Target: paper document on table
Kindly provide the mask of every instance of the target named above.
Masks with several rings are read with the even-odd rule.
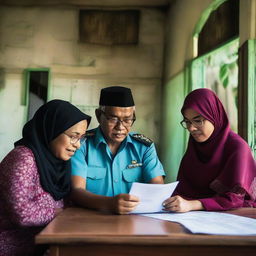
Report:
[[[179,182],[175,182],[167,184],[150,184],[140,183],[134,182],[129,193],[129,194],[137,196],[139,198],[140,202],[137,206],[131,213],[147,213],[162,212],[163,207],[162,205],[163,201],[170,197],[172,194],[178,183]]]
[[[193,233],[207,234],[218,235],[256,235],[256,219],[234,215],[232,214],[218,212],[196,211],[192,211],[185,213],[175,213],[153,214],[141,214],[143,216],[180,223]]]

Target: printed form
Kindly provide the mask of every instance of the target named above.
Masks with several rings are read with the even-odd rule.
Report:
[[[235,215],[226,213],[218,212],[196,211],[190,211],[192,212],[180,213],[175,213],[153,214],[141,214],[143,216],[180,223],[192,233],[200,234],[223,235],[240,235],[238,236],[247,235],[256,235],[256,219],[245,217]]]
[[[175,189],[178,183],[179,182],[175,182],[167,184],[152,184],[138,183],[134,182],[129,193],[129,194],[137,196],[140,200],[140,202],[136,208],[130,213],[148,213],[163,212],[163,207],[162,205],[163,201],[170,197]]]
[[[256,219],[245,217],[235,215],[223,212],[192,211],[191,212],[181,213],[168,212],[161,210],[163,209],[162,202],[171,196],[176,187],[179,182],[175,182],[167,184],[155,184],[133,183],[129,194],[137,196],[140,200],[140,202],[136,208],[130,213],[141,214],[142,216],[154,218],[173,222],[177,222],[183,225],[188,230],[193,233],[200,234],[225,235],[256,235]]]

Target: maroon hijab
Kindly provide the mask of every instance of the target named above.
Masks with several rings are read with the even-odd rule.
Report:
[[[256,194],[256,165],[250,149],[247,143],[238,135],[233,132],[230,127],[227,115],[221,102],[213,91],[204,88],[192,91],[185,99],[181,112],[184,113],[184,110],[190,108],[196,111],[203,117],[209,121],[214,125],[214,131],[208,140],[200,143],[195,141],[190,134],[187,150],[181,162],[177,180],[180,181],[175,194],[179,194],[187,198],[196,199],[211,197],[217,194],[222,194],[228,192],[232,192],[246,195],[249,200],[255,200]]]

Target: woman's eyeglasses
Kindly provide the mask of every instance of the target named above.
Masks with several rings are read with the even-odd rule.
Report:
[[[199,128],[203,127],[205,119],[200,119],[190,120],[192,121],[185,119],[180,122],[180,123],[184,129],[189,129],[191,125],[192,125],[197,128]]]
[[[76,136],[74,136],[67,134],[64,132],[64,134],[70,138],[70,144],[76,144],[79,140],[81,145],[82,144],[86,141],[87,138],[86,135],[80,136],[82,137]]]

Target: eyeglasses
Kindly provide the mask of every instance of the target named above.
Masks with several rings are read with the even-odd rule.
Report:
[[[79,140],[81,145],[82,144],[86,141],[87,138],[86,135],[81,136],[81,137],[69,135],[64,132],[64,134],[70,138],[70,144],[76,144]]]
[[[197,128],[199,128],[203,127],[205,119],[196,119],[191,121],[189,120],[183,120],[179,123],[181,124],[183,128],[187,129],[190,128],[191,124],[192,125]]]
[[[135,121],[136,119],[135,117],[131,118],[125,118],[122,120],[121,120],[117,117],[108,117],[105,112],[101,110],[101,111],[107,120],[108,124],[115,126],[116,125],[119,123],[120,123],[125,127],[131,127]]]

